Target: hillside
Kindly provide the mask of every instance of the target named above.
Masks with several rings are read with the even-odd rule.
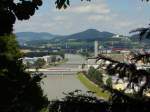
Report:
[[[17,41],[18,39],[19,43],[23,43],[33,41],[41,41],[39,40],[43,41],[46,40],[59,41],[57,42],[61,41],[65,41],[70,39],[79,40],[104,40],[113,36],[115,34],[108,32],[101,32],[95,29],[89,29],[87,30],[86,30],[82,32],[77,33],[69,35],[62,36],[54,35],[49,33],[43,32],[38,33],[36,32],[22,32],[16,33],[17,37]]]
[[[22,43],[32,41],[45,40],[50,40],[55,37],[55,36],[49,33],[43,32],[37,33],[39,32],[18,32],[20,33],[16,33],[17,39],[19,42],[20,43]]]
[[[61,36],[54,38],[54,40],[60,41],[61,39],[61,41],[73,39],[76,40],[104,40],[113,36],[114,34],[115,36],[115,34],[108,32],[101,32],[95,29],[89,29],[78,33],[72,34],[71,35]]]

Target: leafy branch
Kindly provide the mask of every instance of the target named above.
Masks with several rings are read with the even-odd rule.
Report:
[[[105,56],[101,55],[100,55],[96,58],[97,60],[95,61],[104,60],[103,62],[106,67],[107,74],[112,76],[116,76],[118,80],[117,81],[120,79],[121,79],[125,82],[127,83],[127,88],[126,86],[125,90],[127,89],[131,89],[135,92],[133,93],[139,96],[143,96],[145,91],[148,90],[149,90],[150,86],[150,81],[149,83],[150,77],[150,73],[148,71],[141,69],[137,69],[137,67],[133,62],[133,64],[128,63],[124,63],[117,61]],[[107,61],[111,62],[109,64],[105,64],[106,62]]]

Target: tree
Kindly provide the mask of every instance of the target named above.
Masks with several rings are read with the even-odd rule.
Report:
[[[40,86],[40,82],[42,78],[42,74],[37,74],[35,73],[31,74],[25,71],[25,67],[22,65],[22,61],[20,60],[21,56],[15,37],[13,34],[13,26],[17,20],[15,19],[22,20],[26,20],[33,16],[35,12],[42,4],[42,0],[1,0],[0,3],[0,90],[1,88],[0,97],[0,112],[37,112],[41,110],[42,108],[46,107],[48,102],[46,98],[43,94],[42,90]],[[129,64],[129,65],[111,60],[111,59],[99,56],[99,59],[109,60],[111,63],[107,68],[108,73],[113,75],[115,73],[119,73],[119,78],[129,77],[129,87],[134,87],[130,84],[136,85],[140,83],[143,79],[145,80],[144,85],[142,85],[136,95],[140,96],[142,97],[138,98],[128,96],[122,92],[106,87],[106,89],[112,91],[112,110],[117,111],[115,107],[119,107],[118,109],[122,107],[121,111],[130,111],[134,112],[138,111],[149,112],[149,102],[150,102],[149,98],[144,99],[143,92],[149,88],[149,72],[142,70],[138,70],[134,64]],[[70,5],[69,0],[56,0],[56,7],[60,9],[61,8],[65,8]],[[114,64],[115,62],[115,66],[111,66]],[[149,30],[144,30],[145,32]],[[146,0],[144,1],[150,1]],[[86,0],[89,1],[91,0]]]
[[[106,85],[111,88],[112,88],[112,78],[110,76],[106,81]]]
[[[38,112],[43,108],[47,107],[48,103],[47,97],[45,96],[44,95],[42,90],[40,86],[40,82],[44,75],[35,73],[32,74],[25,71],[26,68],[23,65],[21,59],[22,55],[20,52],[19,47],[14,34],[13,36],[13,26],[16,20],[16,19],[21,20],[25,20],[30,18],[34,13],[37,8],[42,4],[41,0],[34,0],[30,1],[20,0],[1,0],[0,3],[0,90],[1,88],[0,97],[0,111],[3,112]]]
[[[86,75],[89,79],[100,86],[103,85],[103,77],[101,72],[93,67],[89,67],[91,68],[89,69],[87,74]]]
[[[67,93],[68,94],[64,93],[67,96],[64,98],[60,101],[61,100],[52,101],[50,106],[49,109],[50,112],[108,112],[109,110],[109,103],[100,99],[96,99],[98,98],[94,97],[93,92],[89,91],[86,92],[86,94],[80,93],[83,91],[79,90],[75,90],[75,91]]]
[[[106,71],[107,69],[107,74],[114,76],[117,74],[118,74],[118,79],[127,80],[123,78],[127,78],[128,85],[126,89],[130,88],[131,90],[132,88],[135,93],[134,94],[141,96],[145,95],[144,94],[144,90],[150,89],[149,88],[149,84],[150,84],[148,80],[149,80],[150,77],[149,76],[150,73],[147,71],[143,69],[137,69],[137,67],[135,63],[124,63],[117,61],[105,56],[99,55],[98,60],[105,60],[110,62],[109,66],[108,64]],[[138,85],[139,89],[137,91],[136,88]]]
[[[26,68],[23,65],[21,59],[20,61],[21,54],[19,50],[18,45],[16,41],[16,39],[14,35],[9,35],[11,36],[0,36],[0,90],[1,88],[0,97],[0,111],[3,112],[38,112],[43,108],[47,107],[48,101],[46,97],[47,96],[44,96],[43,92],[40,86],[40,82],[44,75],[35,73],[31,74],[25,71]]]
[[[119,83],[117,82],[120,78],[121,79],[127,83],[127,87],[122,90],[113,89],[111,86],[107,85],[103,86],[104,89],[110,91],[112,96],[110,100],[112,103],[112,110],[110,111],[116,112],[120,111],[125,112],[136,112],[138,111],[147,112],[150,110],[149,106],[150,98],[144,94],[150,90],[150,82],[149,84],[150,76],[150,72],[146,70],[142,69],[137,69],[136,62],[135,60],[135,63],[124,63],[117,61],[105,56],[99,55],[97,59],[98,60],[104,60],[104,64],[106,60],[110,62],[109,66],[108,64],[106,70],[108,75],[117,77],[116,83]],[[124,92],[128,89],[132,89],[133,91],[133,93],[128,94]]]
[[[40,0],[34,0],[30,1],[24,0],[1,0],[0,3],[0,25],[1,23],[0,28],[0,35],[2,36],[6,34],[12,34],[13,29],[13,25],[16,21],[16,19],[21,20],[26,20],[30,18],[30,17],[34,15],[35,11],[36,10],[39,8],[37,7],[42,5],[42,1]]]
[[[46,63],[47,62],[43,59],[39,58],[39,60],[38,58],[34,64],[37,69],[42,68]]]
[[[41,110],[43,108],[47,106],[48,102],[47,98],[44,95],[42,90],[40,86],[40,82],[43,76],[42,74],[33,73],[33,74],[29,73],[25,71],[26,68],[22,65],[21,56],[22,58],[20,51],[19,52],[19,47],[16,41],[16,37],[13,34],[13,26],[18,18],[18,20],[27,20],[32,16],[33,16],[35,12],[42,4],[42,0],[0,0],[0,90],[1,88],[0,97],[0,111],[3,112],[21,112],[19,111],[26,112],[37,112]],[[57,0],[58,6],[62,5],[66,3],[66,0]]]
[[[42,0],[1,0],[0,3],[0,36],[4,36],[6,34],[12,34],[13,28],[14,23],[15,25],[16,19],[21,20],[27,20],[32,16],[34,15],[36,10],[38,10],[39,6],[43,5],[42,4]],[[56,0],[56,8],[66,8],[70,5],[69,0]],[[89,1],[91,0],[86,0]]]

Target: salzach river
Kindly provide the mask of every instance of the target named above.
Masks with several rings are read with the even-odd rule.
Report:
[[[58,99],[63,98],[64,96],[63,92],[67,93],[73,91],[77,89],[82,90],[83,90],[84,93],[87,90],[76,77],[75,75],[48,75],[47,78],[46,77],[43,81],[44,83],[43,87],[45,94],[47,94],[49,100]]]
[[[73,91],[77,89],[82,90],[83,92],[87,91],[87,88],[78,80],[76,75],[72,73],[65,73],[67,74],[59,72],[57,73],[59,74],[55,73],[50,73],[46,72],[47,77],[44,79],[43,80],[42,89],[43,87],[44,92],[47,96],[49,99],[50,100],[56,99],[60,99],[64,97],[64,96],[63,92],[67,93]],[[61,68],[62,70],[63,66],[65,68],[78,68],[77,62],[79,64],[80,62],[80,64],[84,63],[85,59],[82,57],[78,55],[67,54],[68,60],[69,58],[68,62],[62,65],[55,67],[56,68]]]

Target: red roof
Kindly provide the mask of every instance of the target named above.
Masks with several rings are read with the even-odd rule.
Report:
[[[123,48],[112,48],[112,51],[118,51],[127,50],[129,49]]]

